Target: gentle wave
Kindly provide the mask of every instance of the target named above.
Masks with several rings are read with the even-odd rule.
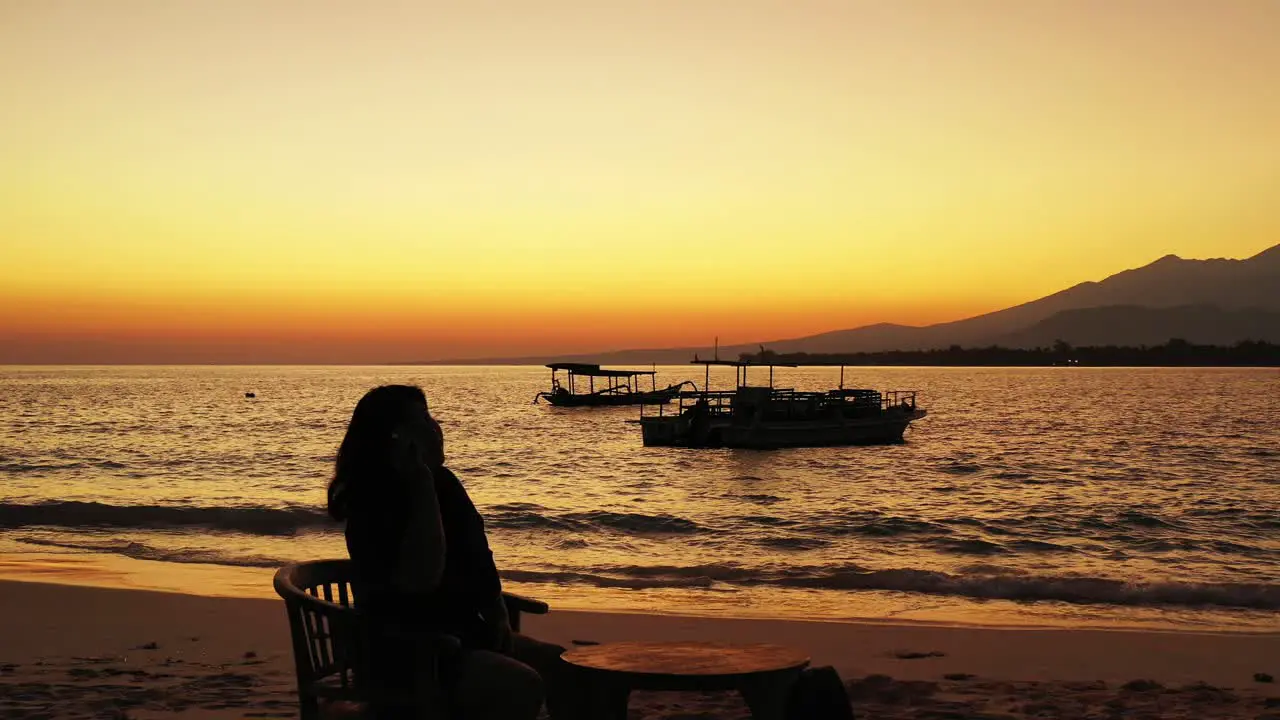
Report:
[[[292,535],[305,530],[335,529],[339,526],[323,512],[313,508],[297,506],[278,508],[256,507],[214,507],[154,505],[122,506],[94,502],[63,501],[33,504],[14,504],[0,503],[0,528],[44,527],[166,529],[198,528],[263,535]]]
[[[804,551],[821,549],[831,546],[831,541],[810,538],[794,537],[778,537],[774,538],[763,538],[757,541],[758,545],[771,549],[789,551]]]
[[[152,529],[201,528],[264,535],[288,535],[307,530],[336,529],[340,526],[319,509],[301,506],[290,506],[279,508],[257,507],[211,507],[164,505],[120,506],[95,502],[63,501],[32,504],[0,504],[0,528],[18,528],[38,526],[79,529],[89,527]],[[555,530],[573,532],[618,532],[632,534],[663,534],[682,535],[706,532],[710,529],[690,520],[676,516],[599,511],[556,514],[539,512],[522,505],[506,505],[486,514],[486,525],[491,528]]]
[[[1107,578],[1044,576],[994,573],[958,574],[911,568],[871,569],[854,566],[836,568],[798,567],[772,573],[739,567],[713,565],[686,567],[643,566],[610,568],[604,572],[561,571],[543,572],[508,571],[503,574],[513,580],[535,583],[583,583],[597,586],[639,589],[658,587],[770,586],[849,591],[892,591],[953,596],[987,600],[1052,601],[1087,605],[1220,607],[1265,610],[1280,610],[1280,585],[1260,583],[1133,582]]]
[[[774,503],[781,502],[785,499],[776,495],[764,494],[746,494],[739,496],[741,499],[762,504],[770,504]]]
[[[501,572],[507,580],[536,584],[580,584],[603,588],[632,589],[676,588],[723,591],[746,587],[771,587],[842,591],[887,591],[962,597],[981,600],[1052,601],[1084,605],[1213,607],[1280,611],[1280,584],[1255,583],[1135,582],[1110,578],[1035,575],[988,565],[974,565],[958,573],[912,568],[873,569],[855,565],[837,566],[801,566],[766,570],[730,565],[673,566],[655,565],[529,571],[509,568]],[[118,554],[138,559],[265,568],[278,567],[291,561],[285,558],[231,555],[213,550],[181,548],[160,548],[134,541],[114,540],[67,540],[24,537],[15,539],[26,544]]]
[[[157,548],[143,543],[122,540],[80,541],[56,540],[23,536],[16,541],[31,545],[116,554],[136,559],[187,564],[210,564],[242,567],[277,568],[287,564],[286,560],[259,556],[230,556],[213,550]]]
[[[74,461],[62,463],[36,462],[13,462],[0,460],[0,473],[19,475],[30,474],[56,473],[71,470],[109,470],[126,469],[126,464],[110,460],[90,461]]]
[[[1126,526],[1158,531],[1181,527],[1181,523],[1134,511],[1110,517],[1086,516],[1065,524],[1054,518],[1030,517],[1004,527],[972,518],[958,517],[932,522],[872,511],[815,514],[795,519],[766,514],[731,516],[718,519],[713,525],[670,514],[599,511],[555,512],[532,503],[507,503],[484,511],[486,526],[492,531],[535,531],[582,536],[705,536],[733,538],[745,530],[772,528],[785,531],[785,538],[750,538],[755,546],[789,550],[822,549],[841,537],[897,538],[945,555],[988,555],[1076,553],[1073,543],[1052,542],[1049,538],[1087,538],[1101,534],[1100,541],[1120,542],[1116,547],[1145,553],[1212,550],[1227,557],[1275,557],[1280,551],[1265,546],[1185,535],[1132,536],[1118,531]],[[67,528],[170,529],[188,528],[269,536],[287,536],[309,531],[337,531],[341,527],[320,508],[309,506],[264,507],[260,506],[116,505],[87,501],[55,501],[40,503],[0,503],[0,530],[33,527]],[[1260,533],[1280,527],[1280,521],[1268,513],[1229,508],[1216,512],[1215,523]]]
[[[535,506],[524,504],[499,505],[485,514],[485,523],[488,528],[509,529],[548,529],[575,532],[610,531],[639,534],[693,534],[711,531],[706,527],[689,519],[664,514],[654,515],[600,511],[553,514]]]

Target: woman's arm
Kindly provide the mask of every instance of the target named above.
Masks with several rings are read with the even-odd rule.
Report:
[[[509,614],[504,597],[500,593],[481,614],[489,628],[495,647],[492,649],[504,654],[510,654],[513,646],[513,630],[511,626]]]
[[[427,466],[414,462],[402,471],[406,477],[406,525],[391,581],[403,591],[409,593],[427,593],[436,589],[440,582],[445,562],[445,538],[433,476]]]

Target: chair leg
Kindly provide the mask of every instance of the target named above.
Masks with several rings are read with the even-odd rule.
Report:
[[[318,699],[314,696],[306,695],[299,693],[299,714],[300,720],[319,720],[320,716],[319,705]]]
[[[597,718],[601,720],[627,720],[629,700],[631,692],[629,688],[624,685],[618,685],[611,683],[605,682],[580,689],[576,701],[585,706],[576,708],[575,717],[590,718]]]
[[[790,693],[800,673],[796,672],[759,678],[744,683],[739,690],[749,709],[753,720],[783,720],[786,714],[786,707]]]

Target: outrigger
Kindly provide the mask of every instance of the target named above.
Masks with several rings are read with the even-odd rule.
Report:
[[[844,368],[841,364],[840,387],[823,392],[805,392],[773,386],[773,367],[798,367],[784,363],[694,359],[691,363],[705,365],[706,380],[702,391],[678,393],[679,412],[666,414],[660,406],[656,414],[641,413],[639,421],[644,446],[675,446],[697,448],[739,448],[768,449],[790,447],[822,447],[901,443],[908,425],[928,413],[917,405],[917,391],[883,391],[844,388]],[[711,365],[735,367],[736,389],[728,391],[709,391]],[[769,386],[748,386],[748,368],[769,367]]]
[[[675,399],[687,382],[669,386],[662,389],[656,388],[656,371],[602,369],[599,365],[576,363],[552,363],[545,366],[552,370],[551,390],[537,393],[534,402],[545,398],[551,405],[567,407],[640,405],[665,404]],[[588,392],[578,393],[576,379],[585,376],[588,381]],[[640,378],[650,376],[651,389],[647,391],[640,389]],[[567,387],[558,380],[558,371],[567,371]],[[594,384],[598,377],[606,380],[605,387],[597,390]]]

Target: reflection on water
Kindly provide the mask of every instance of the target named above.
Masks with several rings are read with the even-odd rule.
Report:
[[[913,425],[900,446],[773,451],[643,448],[632,409],[562,409],[529,403],[548,378],[541,368],[184,368],[7,368],[0,377],[0,541],[29,560],[72,557],[86,566],[112,567],[140,584],[179,589],[215,581],[249,593],[281,561],[345,554],[341,536],[321,512],[331,459],[354,403],[367,388],[386,381],[423,384],[447,433],[450,461],[486,515],[493,543],[510,584],[568,606],[796,616],[960,618],[970,621],[1267,625],[1280,605],[1280,514],[1280,377],[1275,370],[866,368],[846,371],[850,384],[881,389],[919,389],[931,416]],[[838,369],[778,369],[777,384],[804,390],[836,385]],[[700,368],[660,368],[660,381],[702,380]],[[712,383],[732,384],[730,371]]]

